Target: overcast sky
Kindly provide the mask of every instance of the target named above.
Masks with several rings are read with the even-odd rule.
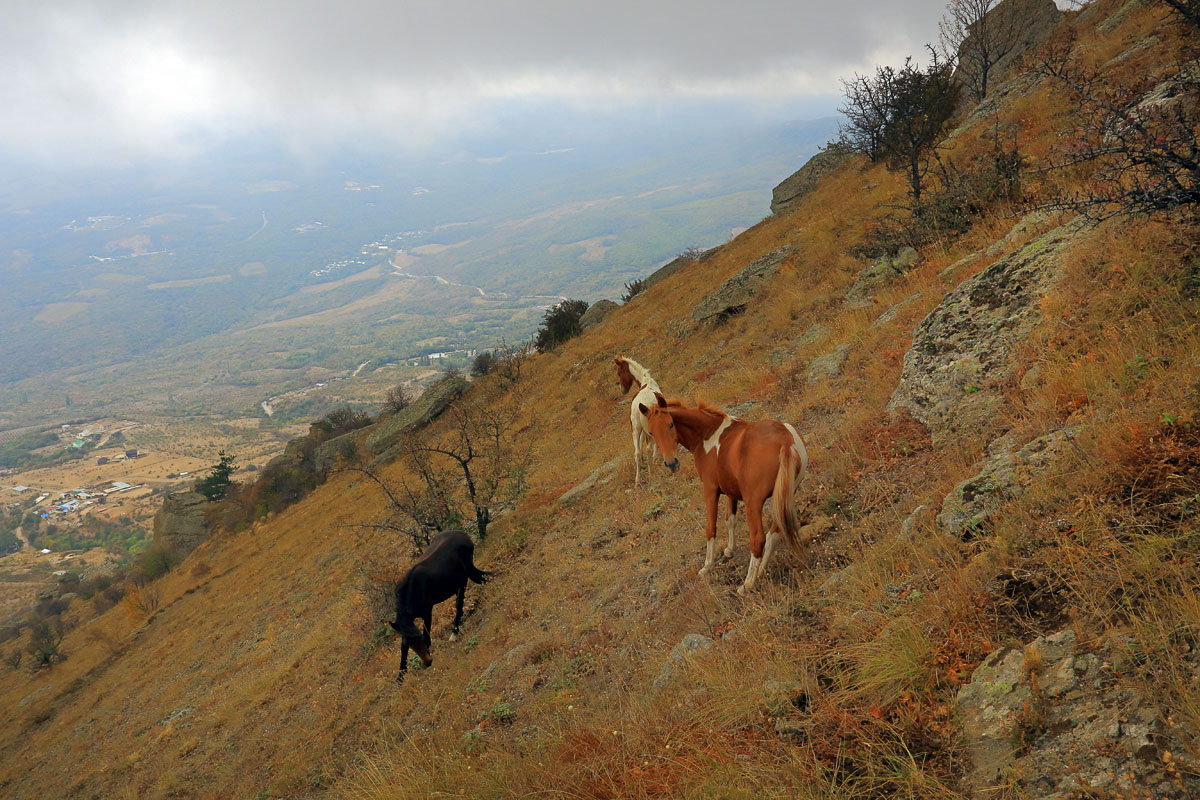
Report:
[[[10,158],[89,159],[134,153],[179,154],[223,138],[266,130],[285,133],[294,143],[335,141],[342,137],[379,136],[420,148],[459,130],[487,125],[489,112],[510,102],[561,103],[572,109],[600,110],[709,99],[779,107],[802,106],[805,99],[837,95],[838,77],[900,60],[934,38],[945,0],[604,0],[600,2],[553,0],[195,0],[0,0],[0,153]]]

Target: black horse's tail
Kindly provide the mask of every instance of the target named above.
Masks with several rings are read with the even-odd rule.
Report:
[[[478,584],[484,584],[493,574],[491,571],[483,571],[471,565],[468,572],[468,578],[472,581]]]

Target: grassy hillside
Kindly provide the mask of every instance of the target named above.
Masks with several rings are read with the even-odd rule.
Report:
[[[345,797],[746,798],[963,797],[1066,797],[1183,797],[1197,791],[1200,750],[1196,647],[1200,610],[1196,497],[1200,498],[1195,220],[1168,214],[1073,227],[1059,247],[1046,238],[1072,215],[1023,212],[997,200],[970,225],[920,247],[918,264],[860,304],[846,301],[882,214],[905,199],[901,176],[852,158],[785,216],[769,218],[621,307],[588,333],[530,361],[515,391],[490,378],[471,389],[479,403],[519,396],[521,435],[535,454],[524,501],[491,525],[475,562],[497,574],[486,587],[469,587],[463,635],[448,643],[452,603],[435,611],[433,665],[396,683],[399,644],[379,633],[378,588],[404,571],[411,551],[394,533],[362,527],[384,516],[384,497],[357,473],[338,474],[304,501],[243,531],[217,535],[156,584],[157,604],[129,602],[98,617],[77,600],[68,612],[86,621],[65,639],[66,661],[38,672],[0,668],[0,784],[6,797]],[[791,420],[808,440],[812,466],[799,494],[804,522],[824,531],[804,555],[780,553],[755,594],[735,594],[749,562],[743,520],[734,557],[701,580],[703,508],[690,458],[675,476],[653,463],[651,488],[634,489],[630,458],[573,501],[561,495],[628,450],[628,397],[621,397],[610,361],[623,352],[647,366],[669,394],[735,408],[741,417]],[[979,356],[979,377],[947,401],[952,421],[971,410],[971,425],[948,427],[887,408],[896,390],[937,347],[911,352],[958,286],[977,287],[962,305],[1004,302],[987,275],[1016,258],[1047,266],[1021,326],[1000,326],[1005,348]],[[1032,80],[954,134],[956,159],[988,151],[995,124],[1015,129],[1030,167],[1024,202],[1033,204],[1089,181],[1086,169],[1038,172],[1075,120],[1049,81]],[[1067,19],[1086,57],[1127,77],[1163,67],[1181,42],[1157,5],[1099,1]],[[733,274],[787,244],[792,249],[746,310],[717,326],[691,322],[691,310]],[[1018,701],[989,739],[968,696],[975,690]],[[654,686],[671,650],[689,633],[714,641],[671,680]],[[975,776],[992,746],[1005,750],[1002,777],[982,790]],[[945,514],[987,502],[988,514],[958,527]],[[842,344],[839,369],[810,369]],[[388,481],[411,481],[400,461],[383,468]],[[1059,651],[1068,638],[1078,656],[1065,662]]]

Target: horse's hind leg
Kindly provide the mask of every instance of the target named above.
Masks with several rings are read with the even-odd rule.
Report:
[[[766,537],[763,530],[762,509],[762,499],[745,498],[745,507],[748,525],[750,530],[750,547],[752,555],[744,583],[737,591],[741,595],[753,590],[761,569],[764,558],[766,542]]]
[[[456,641],[462,619],[466,584],[464,583],[457,592],[456,601],[455,616],[449,641]]]
[[[699,572],[700,576],[707,575],[714,562],[716,539],[716,521],[719,508],[720,491],[716,489],[710,490],[706,488],[705,493],[706,515],[706,556],[704,564]]]
[[[735,531],[738,500],[731,496],[728,496],[728,510],[726,522],[728,540],[727,545],[724,551],[724,557],[729,559],[733,554],[735,543]]]

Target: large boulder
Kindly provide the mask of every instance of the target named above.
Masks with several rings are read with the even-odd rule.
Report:
[[[813,156],[796,172],[774,187],[770,206],[772,214],[777,215],[788,212],[805,196],[815,189],[823,178],[854,155],[851,151],[832,148],[818,152]]]
[[[206,498],[197,492],[190,491],[168,493],[153,520],[153,544],[162,546],[179,559],[183,558],[207,539],[210,534],[205,515]]]
[[[643,280],[643,291],[670,277],[683,268],[694,263],[705,261],[715,254],[718,248],[714,247],[697,255],[691,253],[683,254],[669,261]]]
[[[990,67],[988,73],[988,87],[990,91],[1015,73],[1020,66],[1024,55],[1043,43],[1064,17],[1053,0],[1004,0],[986,13],[982,29],[976,26],[959,47],[957,61],[959,66],[955,74],[956,79],[969,84],[971,79],[963,73],[977,69],[983,54],[1004,53]],[[980,35],[986,35],[988,39],[981,47]]]
[[[592,304],[580,318],[579,322],[581,329],[585,331],[598,324],[612,311],[619,307],[617,303],[606,299],[601,299]]]
[[[396,447],[404,436],[429,424],[439,416],[466,391],[470,383],[460,376],[444,378],[431,386],[416,400],[407,407],[386,420],[378,424],[366,440],[367,449],[378,457],[377,462],[391,461],[399,454]]]
[[[995,514],[1008,502],[1022,494],[1035,477],[1050,468],[1058,455],[1074,434],[1074,429],[1064,429],[1035,439],[1019,449],[1014,449],[1006,436],[995,441],[989,450],[989,457],[976,466],[977,474],[961,482],[945,497],[936,522],[949,535],[966,538],[981,530]]]
[[[1014,371],[1014,349],[1030,334],[1040,317],[1039,297],[1061,278],[1060,253],[1084,227],[1084,220],[1078,216],[1003,257],[954,289],[915,329],[910,350],[906,353],[901,377],[888,405],[889,411],[903,409],[929,428],[935,443],[962,432],[983,433],[993,426],[1003,401],[1002,388]]]
[[[1000,787],[1008,785],[1015,796],[1049,800],[1089,797],[1138,797],[1173,798],[1196,797],[1200,784],[1185,749],[1173,733],[1165,711],[1148,702],[1120,678],[1126,667],[1123,654],[1103,648],[1094,652],[1084,652],[1071,629],[1038,638],[1023,648],[1004,646],[993,652],[976,668],[969,683],[959,691],[956,703],[970,762],[964,782],[974,798],[1002,797]]]
[[[847,300],[860,301],[868,299],[881,289],[897,281],[920,261],[919,254],[912,246],[904,246],[894,255],[883,255],[859,273],[855,282],[847,294]]]
[[[758,259],[725,282],[717,291],[710,295],[695,307],[691,315],[692,319],[698,322],[709,320],[719,322],[731,315],[741,312],[761,286],[778,272],[781,262],[790,251],[791,247],[786,245]]]

